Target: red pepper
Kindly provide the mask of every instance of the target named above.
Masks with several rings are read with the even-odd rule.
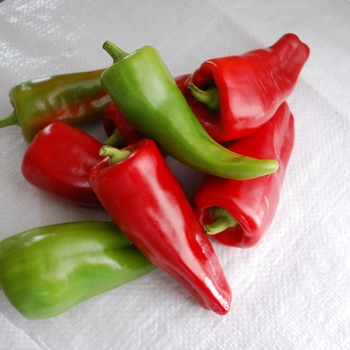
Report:
[[[178,76],[175,79],[174,77],[175,82],[180,90],[183,91],[188,88],[187,87],[186,82],[187,82],[189,77],[190,77],[190,74],[185,74]]]
[[[207,236],[204,232],[178,181],[163,158],[154,141],[148,139],[144,139],[119,151],[112,147],[104,146],[101,150],[101,154],[111,156],[110,160],[104,159],[90,170],[89,175],[90,184],[114,222],[151,262],[166,272],[180,283],[197,301],[204,308],[212,310],[219,314],[225,314],[229,311],[231,300],[231,290],[214,250]]]
[[[115,130],[118,130],[127,143],[125,144],[131,144],[145,137],[139,130],[135,128],[132,124],[121,112],[112,101],[104,108],[103,119],[103,125],[106,133],[109,138],[114,134]]]
[[[273,45],[266,49],[259,49],[248,52],[240,56],[231,56],[207,60],[188,78],[182,91],[185,95],[192,110],[210,136],[218,142],[229,141],[249,135],[272,117],[280,105],[284,102],[294,89],[301,70],[308,58],[310,52],[309,47],[305,44],[294,34],[286,34]]]
[[[272,158],[277,160],[280,165],[277,171],[263,177],[242,181],[219,178],[211,175],[205,175],[194,197],[194,202],[198,209],[197,214],[200,220],[205,226],[206,231],[215,239],[225,245],[244,248],[250,247],[256,244],[272,223],[279,202],[280,192],[284,179],[287,166],[292,152],[294,141],[294,118],[288,107],[287,103],[283,103],[272,118],[254,133],[233,143],[229,148],[231,151],[243,153],[255,158]]]
[[[56,198],[77,205],[88,207],[103,207],[90,186],[87,175],[90,168],[101,160],[99,152],[103,144],[88,134],[64,122],[56,122],[47,126],[37,133],[32,142],[27,148],[23,158],[21,170],[24,177],[28,182],[39,189]]]

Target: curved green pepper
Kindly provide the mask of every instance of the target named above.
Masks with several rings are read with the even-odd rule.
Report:
[[[55,121],[64,121],[70,124],[76,124],[90,119],[102,113],[105,107],[110,101],[108,94],[101,85],[100,80],[100,76],[104,69],[100,69],[94,71],[82,72],[50,76],[38,79],[26,81],[13,87],[9,93],[10,101],[14,109],[13,113],[0,121],[0,128],[16,124],[21,126],[24,140],[28,143],[30,143],[38,131]]]
[[[41,227],[25,231],[7,238],[0,242],[0,286],[11,304],[24,316],[30,319],[38,319],[51,317],[60,314],[86,299],[115,288],[142,276],[155,268],[114,224],[110,222],[93,222],[79,222],[65,223]]]
[[[115,104],[134,126],[146,136],[154,140],[171,156],[190,167],[200,171],[221,177],[240,180],[253,178],[272,173],[278,169],[278,162],[274,160],[260,160],[240,155],[232,152],[219,144],[210,137],[193,113],[169,71],[156,49],[150,46],[145,46],[129,55],[107,40],[102,47],[113,57],[114,64],[103,72],[101,76],[101,82]]]

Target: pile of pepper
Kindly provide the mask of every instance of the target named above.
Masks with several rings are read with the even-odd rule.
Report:
[[[156,49],[150,46],[145,46],[129,54],[107,40],[102,47],[114,60],[108,69],[50,77],[22,83],[10,90],[10,98],[15,111],[0,122],[0,127],[16,124],[21,126],[24,139],[29,144],[22,161],[22,174],[30,184],[61,200],[77,205],[105,210],[113,222],[68,222],[29,230],[0,241],[0,287],[14,307],[26,317],[33,319],[52,317],[91,297],[133,280],[158,267],[167,273],[182,285],[202,307],[222,315],[230,311],[231,289],[212,245],[211,238],[227,246],[245,248],[255,245],[270,226],[276,213],[282,186],[294,141],[294,118],[286,101],[296,84],[302,68],[309,57],[309,49],[295,34],[286,34],[270,47],[251,51],[242,55],[209,59],[192,73],[173,78]],[[166,161],[169,156],[202,173],[203,177],[193,198],[187,198],[181,185]],[[101,116],[107,140],[103,143],[74,126],[81,121]]]

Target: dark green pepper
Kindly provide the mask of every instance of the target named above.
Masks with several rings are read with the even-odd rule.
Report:
[[[146,46],[130,54],[125,53],[112,43],[107,40],[102,47],[113,57],[114,64],[103,72],[101,76],[101,82],[115,104],[130,122],[146,136],[152,139],[171,156],[190,167],[200,171],[221,177],[240,180],[253,178],[272,173],[278,169],[278,162],[274,160],[260,160],[240,155],[232,152],[219,144],[210,137],[193,113],[165,64],[156,49],[150,46]]]
[[[155,268],[114,224],[109,222],[71,222],[41,227],[25,231],[0,241],[0,286],[11,304],[24,316],[30,319],[38,319],[51,317],[60,314],[86,299],[115,288],[136,279],[149,272]]]
[[[28,143],[30,143],[38,131],[55,121],[64,121],[73,125],[90,119],[102,113],[106,105],[111,101],[106,91],[102,87],[100,81],[100,76],[104,69],[94,71],[74,73],[50,76],[43,78],[27,81],[17,85],[11,89],[9,93],[10,101],[14,109],[13,113],[0,121],[0,128],[16,124],[21,126],[24,140]]]

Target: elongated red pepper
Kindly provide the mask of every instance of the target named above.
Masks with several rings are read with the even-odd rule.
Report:
[[[58,199],[77,205],[102,208],[101,204],[93,190],[92,190],[88,181],[88,172],[91,167],[100,161],[99,151],[103,145],[102,143],[83,131],[72,126],[64,122],[55,122],[45,127],[36,134],[32,142],[27,148],[23,158],[21,168],[24,178],[32,185],[52,196]]]
[[[168,166],[153,140],[144,139],[119,151],[112,147],[104,146],[101,150],[101,155],[108,155],[111,159],[104,159],[90,170],[89,175],[90,184],[114,222],[118,224],[125,234],[151,262],[166,272],[180,283],[195,299],[204,308],[212,310],[219,314],[225,314],[229,311],[231,300],[231,290],[214,250],[207,236],[204,232],[178,181]]]
[[[298,79],[300,72],[309,56],[309,47],[305,44],[294,34],[285,34],[275,44],[265,49],[259,49],[248,52],[240,56],[231,56],[211,59],[204,62],[187,80],[182,90],[192,110],[210,136],[218,142],[229,141],[249,135],[272,117],[278,108],[288,97],[292,92]]]
[[[209,175],[205,175],[194,197],[194,202],[198,209],[197,213],[200,220],[205,226],[206,231],[215,239],[225,245],[244,248],[250,247],[256,244],[272,223],[279,203],[280,192],[284,179],[287,166],[292,152],[294,141],[294,118],[288,107],[287,103],[283,103],[272,118],[254,133],[233,143],[229,148],[236,152],[242,152],[256,158],[271,157],[279,161],[280,167],[275,173],[259,178],[242,181],[224,179]]]

